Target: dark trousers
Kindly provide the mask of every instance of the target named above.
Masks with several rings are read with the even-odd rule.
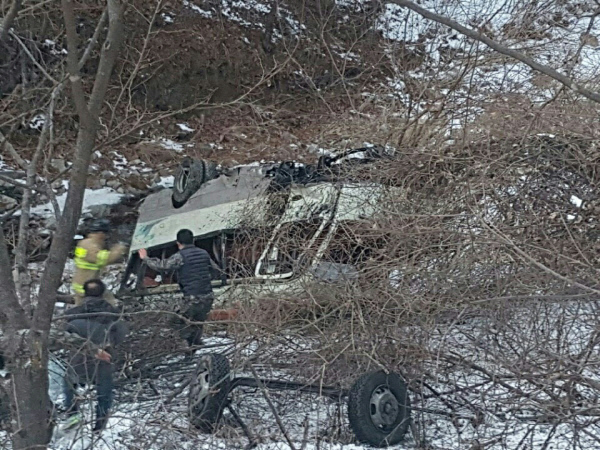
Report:
[[[212,307],[214,296],[210,294],[203,296],[187,296],[183,298],[184,303],[178,313],[187,319],[194,322],[205,322]],[[173,322],[174,326],[179,329],[179,333],[182,339],[186,340],[190,346],[194,345],[198,345],[202,344],[203,324],[188,324],[183,319],[176,317]]]
[[[95,384],[97,400],[95,430],[100,430],[104,427],[108,418],[108,413],[112,405],[113,397],[113,369],[112,364],[97,360],[91,361],[93,358],[79,358],[79,362],[76,358],[73,365],[67,372],[64,379],[65,406],[70,413],[78,412],[78,406],[75,400],[75,390],[78,385],[88,384],[93,382]]]

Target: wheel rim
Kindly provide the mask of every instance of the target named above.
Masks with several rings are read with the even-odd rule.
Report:
[[[178,178],[176,187],[179,192],[183,192],[185,189],[187,185],[190,173],[190,168],[186,167],[182,167],[181,170],[181,176]]]
[[[384,431],[391,431],[395,426],[399,416],[400,410],[400,406],[398,401],[387,385],[379,385],[373,392],[370,399],[370,414],[371,420],[376,427]]]
[[[191,398],[190,408],[192,413],[197,414],[201,413],[205,409],[210,393],[210,377],[209,362],[205,360],[202,360],[199,365],[194,382],[190,388],[191,392],[190,398]]]

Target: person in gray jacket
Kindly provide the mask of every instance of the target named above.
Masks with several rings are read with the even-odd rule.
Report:
[[[139,249],[139,255],[142,261],[151,269],[160,272],[177,272],[178,281],[184,298],[184,303],[178,311],[184,318],[196,323],[190,325],[184,320],[176,318],[173,322],[179,329],[181,337],[187,340],[190,347],[202,344],[203,322],[205,322],[212,307],[214,299],[211,281],[211,269],[220,271],[219,266],[214,263],[207,251],[195,246],[193,232],[187,229],[181,229],[176,236],[176,240],[179,251],[167,259],[149,258],[146,249]]]
[[[105,427],[113,398],[113,368],[112,359],[114,348],[124,341],[128,330],[124,322],[119,319],[119,311],[108,303],[103,297],[106,288],[101,280],[94,279],[87,281],[84,285],[85,296],[82,304],[66,311],[67,321],[65,329],[67,333],[74,334],[84,339],[84,343],[77,348],[71,350],[68,360],[68,368],[64,380],[65,405],[69,415],[68,427],[75,425],[81,420],[75,395],[76,386],[94,383],[96,388],[97,400],[95,424],[93,429],[96,433]]]

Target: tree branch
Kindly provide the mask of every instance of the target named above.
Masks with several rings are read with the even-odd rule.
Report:
[[[515,59],[527,65],[533,69],[546,75],[554,79],[570,89],[595,102],[600,103],[600,94],[592,91],[576,83],[572,78],[560,73],[554,69],[545,65],[539,63],[533,59],[517,51],[511,49],[499,43],[476,31],[466,27],[447,17],[439,15],[421,7],[409,0],[386,0],[387,3],[396,4],[407,8],[414,11],[425,18],[447,26],[474,40],[481,42],[499,53]]]
[[[2,22],[2,25],[0,31],[0,43],[5,41],[14,20],[17,15],[19,10],[21,7],[21,0],[14,0],[7,14]]]
[[[43,74],[48,80],[55,84],[58,84],[58,81],[53,78],[38,62],[33,55],[19,37],[13,31],[9,31],[9,33],[18,43],[22,48],[27,55],[34,64]]]
[[[62,0],[62,6],[67,38],[67,66],[69,74],[69,78],[71,85],[72,97],[75,104],[81,125],[88,127],[93,126],[85,98],[85,94],[79,69],[79,64],[77,56],[78,36],[76,29],[76,21],[73,8],[73,0]]]
[[[105,8],[99,20],[93,35],[81,59],[78,64],[78,68],[79,70],[83,69],[93,50],[98,40],[101,31],[108,16],[108,10],[109,9]]]
[[[11,185],[24,189],[32,188],[31,187],[24,183],[15,180],[9,177],[3,176],[5,175],[0,174],[0,181],[11,184]]]
[[[27,187],[24,191],[21,203],[21,215],[19,223],[18,239],[15,254],[15,263],[17,271],[17,291],[20,297],[21,302],[29,316],[31,313],[31,279],[28,267],[29,258],[27,253],[29,240],[29,226],[31,205],[31,201],[33,190]],[[56,99],[63,87],[63,83],[59,83],[53,90],[50,99],[43,127],[38,142],[36,150],[27,169],[26,186],[33,186],[36,181],[36,174],[38,162],[44,150],[52,123]]]
[[[94,85],[88,106],[90,111],[93,116],[97,116],[100,112],[108,86],[110,78],[123,37],[122,22],[121,18],[124,11],[124,4],[117,0],[108,0],[107,5],[109,20],[109,29],[102,50],[99,64]]]
[[[27,163],[18,153],[13,146],[9,141],[7,137],[0,131],[0,142],[7,151],[15,161],[21,168],[26,169],[27,167]]]

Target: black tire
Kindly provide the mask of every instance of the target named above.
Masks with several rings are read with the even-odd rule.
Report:
[[[216,178],[219,176],[219,171],[217,167],[218,166],[216,162],[208,160],[203,160],[205,170],[204,181],[205,182],[207,182]]]
[[[180,207],[198,190],[205,180],[205,169],[203,161],[195,160],[191,158],[185,158],[177,169],[174,179],[174,183],[172,191],[172,201],[174,207]]]
[[[194,426],[204,432],[211,433],[213,432],[221,416],[223,410],[226,404],[230,385],[230,366],[226,357],[219,354],[211,354],[205,356],[199,361],[190,384],[188,403],[188,410],[190,421]]]
[[[410,425],[410,402],[407,391],[407,385],[399,375],[394,373],[386,374],[383,370],[362,375],[350,389],[348,401],[348,415],[351,428],[358,440],[363,443],[378,447],[385,447],[396,444],[402,441]]]

